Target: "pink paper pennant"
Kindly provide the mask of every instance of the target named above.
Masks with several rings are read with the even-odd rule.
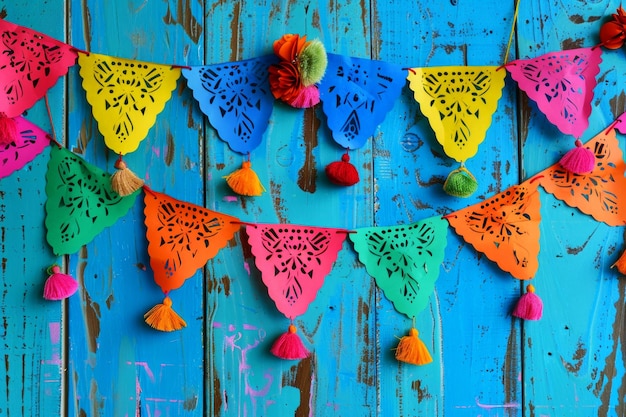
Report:
[[[276,225],[264,224],[256,224],[247,227],[248,241],[255,259],[255,264],[261,273],[263,282],[267,286],[269,295],[276,305],[277,309],[287,317],[293,320],[297,316],[303,314],[316,296],[323,283],[325,276],[329,273],[346,236],[346,232],[342,230],[280,224]]]
[[[58,78],[65,75],[70,67],[76,63],[76,54],[72,47],[66,44],[45,35],[0,19],[0,78],[2,82],[0,93],[0,111],[10,117],[18,116],[31,107],[57,82]]]
[[[601,60],[601,48],[583,48],[549,53],[533,59],[519,60],[512,61],[506,68],[522,90],[537,104],[540,111],[562,132],[580,138],[588,126],[588,118],[591,112],[591,103]]]
[[[0,146],[0,178],[6,177],[23,167],[41,153],[45,147],[49,145],[50,142],[46,132],[22,117],[16,117],[15,120],[17,127],[18,135],[17,140],[4,146]]]
[[[616,119],[613,125],[613,126],[616,130],[622,134],[626,134],[626,112],[624,112]]]

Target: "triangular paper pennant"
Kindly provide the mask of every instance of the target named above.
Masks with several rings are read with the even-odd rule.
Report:
[[[410,89],[414,92],[414,98],[420,105],[421,112],[427,117],[438,142],[442,145],[445,154],[459,162],[464,161],[474,156],[485,137],[504,87],[506,71],[490,66],[449,66],[445,67],[411,68],[407,77]]]
[[[330,272],[345,239],[346,231],[336,229],[289,225],[254,224],[246,227],[249,243],[255,259],[255,264],[260,271],[270,297],[275,303],[278,310],[288,318],[293,319],[297,316],[303,314],[316,296],[323,283],[325,276]]]
[[[141,141],[146,138],[148,132],[155,123],[157,115],[162,111],[169,100],[180,76],[180,69],[169,66],[119,58],[91,53],[81,54],[78,59],[83,86],[87,100],[92,105],[92,113],[98,124],[99,131],[103,135],[106,146],[117,154],[126,154],[137,149]]]
[[[146,190],[144,198],[145,206],[145,223],[147,228],[148,252],[155,281],[166,294],[170,291],[181,287],[188,278],[192,276],[222,249],[240,228],[240,221],[234,217],[223,214],[189,203],[178,200],[164,194],[150,190]]]
[[[448,223],[439,216],[408,225],[384,227],[374,227],[357,229],[349,236],[359,257],[360,262],[364,264],[369,275],[375,279],[377,285],[394,305],[397,311],[413,318],[427,306],[440,271],[440,266],[443,261],[447,238]]]
[[[52,146],[50,159],[46,176],[46,216],[47,240],[56,255],[76,253],[82,245],[88,243],[105,228],[111,226],[133,206],[138,192],[126,197],[121,197],[110,189],[110,175],[85,161],[65,148]]]
[[[616,130],[622,134],[626,134],[626,112],[624,112],[616,119],[613,126]]]
[[[18,134],[18,138],[13,142],[7,145],[0,146],[0,178],[6,177],[23,167],[43,151],[45,147],[49,145],[50,141],[45,131],[28,121],[22,117],[16,117],[15,120]]]
[[[549,53],[533,59],[511,61],[506,67],[512,77],[518,84],[519,88],[525,92],[529,98],[536,102],[539,109],[562,133],[570,134],[579,139],[588,126],[588,118],[591,112],[591,103],[601,60],[601,47],[591,47]]]
[[[377,127],[394,105],[405,84],[406,71],[400,67],[389,63],[334,54],[327,54],[328,64],[326,72],[320,83],[319,89],[322,107],[334,140],[344,148],[353,150],[362,147],[370,136],[374,134]]]
[[[626,225],[626,179],[624,175],[626,167],[616,134],[614,129],[608,129],[583,145],[594,152],[596,164],[595,168],[590,174],[574,174],[561,167],[558,163],[544,170],[535,177],[545,190],[572,207],[578,208],[582,212],[591,216],[595,219],[612,226],[619,226]]]
[[[514,186],[488,199],[447,216],[448,222],[462,238],[479,252],[483,253],[503,270],[508,272],[518,279],[524,280],[533,278],[538,268],[538,261],[540,230],[540,198],[536,182],[524,185]]]
[[[0,19],[0,78],[1,82],[0,97],[0,113],[4,113],[8,117],[17,117],[36,103],[76,62],[76,54],[72,47],[48,36],[18,25]]]
[[[271,92],[268,80],[268,66],[277,61],[276,56],[268,55],[256,59],[183,69],[182,73],[199,104],[201,110],[208,118],[211,124],[217,131],[221,139],[226,142],[233,151],[245,154],[255,149],[261,142],[263,134],[267,128],[273,107],[274,98]]]

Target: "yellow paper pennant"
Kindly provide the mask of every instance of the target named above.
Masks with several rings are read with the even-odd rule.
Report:
[[[450,66],[447,67],[411,68],[407,77],[410,89],[414,92],[415,99],[420,105],[421,111],[428,119],[438,141],[443,147],[445,154],[461,163],[475,155],[479,145],[484,139],[502,93],[506,71],[489,66]]]
[[[93,115],[97,122],[99,130],[104,137],[106,146],[117,154],[125,154],[136,150],[156,120],[156,116],[160,113],[171,96],[181,72],[179,68],[173,68],[169,65],[162,65],[90,53],[91,54],[80,54],[78,60],[83,87],[86,92],[87,101],[91,104]]]

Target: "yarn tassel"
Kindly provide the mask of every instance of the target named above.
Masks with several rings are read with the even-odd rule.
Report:
[[[623,275],[626,275],[626,249],[621,255],[617,261],[611,266],[611,268],[616,267],[619,272]]]
[[[47,300],[62,300],[68,298],[76,292],[78,288],[78,283],[72,276],[61,273],[60,267],[57,265],[53,265],[49,270],[49,276],[44,284],[43,297]]]
[[[5,146],[17,141],[18,135],[17,124],[13,118],[7,117],[4,113],[0,113],[0,146]]]
[[[421,339],[418,338],[419,333],[415,327],[412,327],[408,336],[403,336],[400,340],[395,352],[395,356],[398,361],[404,362],[416,365],[425,365],[431,363],[433,360],[426,346]]]
[[[474,176],[462,165],[460,168],[453,171],[449,174],[443,186],[444,191],[448,194],[457,197],[463,197],[463,198],[471,196],[478,188],[478,183]]]
[[[310,356],[310,352],[306,348],[297,333],[296,325],[290,324],[288,331],[284,333],[275,341],[270,350],[272,354],[280,358],[290,360],[297,360],[306,358]]]
[[[359,174],[355,166],[350,163],[350,158],[347,151],[342,157],[340,161],[333,162],[326,166],[325,171],[327,178],[334,184],[344,186],[351,186],[359,182]]]
[[[251,163],[249,160],[243,162],[241,168],[224,177],[228,185],[235,193],[246,196],[260,196],[265,190],[256,173],[251,167]]]
[[[563,168],[572,173],[577,174],[587,174],[592,172],[596,165],[594,151],[584,147],[581,141],[577,139],[575,142],[575,148],[567,152],[561,159],[559,163]]]
[[[120,155],[115,164],[116,172],[111,177],[111,189],[123,197],[132,194],[144,185],[144,181],[131,171],[127,166]]]
[[[167,295],[161,304],[156,305],[144,315],[145,322],[156,330],[165,331],[169,332],[182,329],[182,328],[186,327],[186,323],[172,308],[172,301]]]
[[[529,284],[527,287],[527,292],[520,297],[512,314],[513,316],[527,320],[537,320],[541,319],[543,310],[543,303],[540,297],[535,294],[535,289],[533,285]]]

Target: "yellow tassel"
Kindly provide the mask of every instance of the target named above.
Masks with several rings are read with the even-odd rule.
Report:
[[[118,160],[115,165],[116,171],[111,177],[111,189],[121,196],[127,196],[133,193],[139,189],[144,185],[144,181],[136,176],[127,166],[123,160],[119,159]]]
[[[235,193],[246,196],[260,196],[265,190],[256,173],[251,168],[251,161],[244,161],[242,164],[242,168],[233,172],[225,177],[226,181],[229,186]]]
[[[155,305],[151,310],[144,314],[144,318],[146,323],[155,329],[169,332],[181,329],[186,326],[186,322],[171,308],[172,302],[170,298],[166,296],[164,299],[162,304]]]
[[[423,365],[431,363],[433,360],[428,350],[423,342],[418,337],[418,332],[415,328],[411,328],[409,335],[401,338],[396,350],[395,356],[398,361],[400,361],[416,365]]]
[[[611,268],[616,267],[619,272],[624,275],[626,275],[626,249],[621,255],[619,259],[611,266]]]

